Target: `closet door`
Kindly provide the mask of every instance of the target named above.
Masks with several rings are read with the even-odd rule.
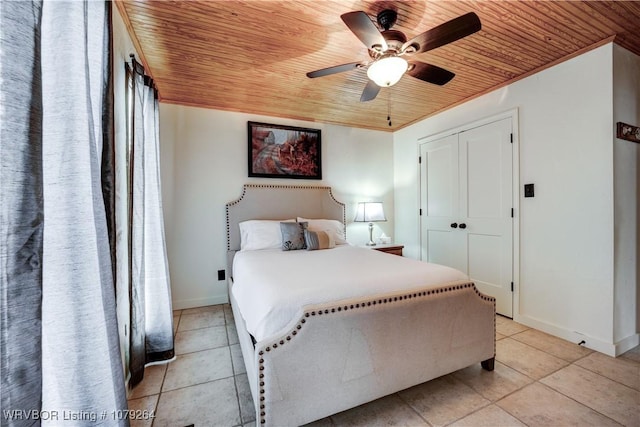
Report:
[[[422,259],[456,268],[468,274],[480,291],[497,298],[497,313],[512,317],[513,238],[512,197],[512,168],[511,119],[505,119],[420,145],[421,147],[421,233]]]
[[[421,164],[421,259],[434,263],[450,266],[466,272],[466,265],[464,261],[463,244],[462,236],[456,232],[458,218],[460,198],[459,191],[459,158],[458,135],[453,135],[426,144],[422,144],[420,148]]]
[[[460,200],[459,221],[467,227],[457,231],[464,236],[463,250],[466,254],[466,271],[481,292],[496,297],[497,312],[512,318],[512,297],[511,284],[513,275],[512,268],[513,249],[512,186],[512,167],[511,120],[510,118],[459,133],[460,185]]]

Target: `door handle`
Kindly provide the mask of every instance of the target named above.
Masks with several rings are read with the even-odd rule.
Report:
[[[458,226],[458,224],[454,222],[455,223],[450,224],[450,227],[453,228],[457,228]]]
[[[461,223],[459,226],[460,229],[465,229],[467,227],[465,223]]]

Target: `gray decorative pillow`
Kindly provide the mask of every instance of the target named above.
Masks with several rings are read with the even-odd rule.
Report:
[[[315,231],[304,230],[304,234],[307,250],[311,250],[330,249],[335,247],[335,240],[332,233],[325,231]]]
[[[281,222],[280,225],[282,236],[282,250],[285,251],[306,249],[306,245],[305,241],[304,232],[307,228],[308,222]]]

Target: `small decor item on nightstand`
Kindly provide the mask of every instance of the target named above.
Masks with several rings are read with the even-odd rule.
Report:
[[[375,246],[376,244],[373,240],[372,236],[373,226],[373,222],[386,221],[386,219],[383,208],[383,204],[380,202],[360,202],[358,205],[354,222],[369,222],[369,242],[366,243],[367,246]]]
[[[380,244],[390,244],[391,242],[391,237],[386,235],[384,232],[383,232],[379,238],[378,240]]]

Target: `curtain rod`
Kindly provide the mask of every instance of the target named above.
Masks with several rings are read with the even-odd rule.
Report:
[[[154,89],[154,94],[155,98],[158,98],[158,94],[157,87],[152,77],[146,74],[145,71],[144,66],[135,58],[135,54],[130,53],[129,57],[130,55],[133,71],[143,76],[143,80],[145,85]]]
[[[132,66],[133,69],[140,74],[145,75],[145,71],[144,67],[140,62],[136,60],[135,55],[136,54],[131,53],[130,55]]]

